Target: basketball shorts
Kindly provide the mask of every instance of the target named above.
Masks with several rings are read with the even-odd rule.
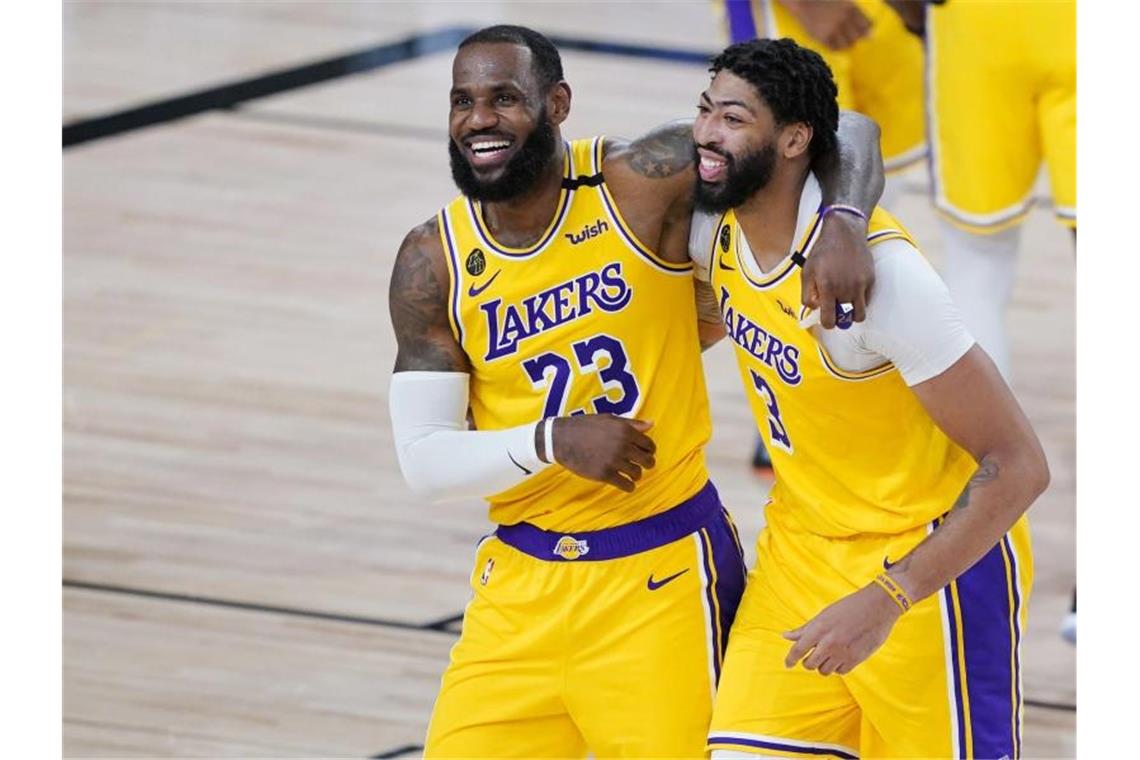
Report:
[[[823,676],[800,665],[788,670],[783,663],[793,644],[781,634],[802,625],[828,605],[868,584],[894,558],[902,557],[927,536],[933,525],[901,534],[827,538],[782,525],[765,527],[758,540],[758,556],[734,625],[711,724],[708,747],[773,757],[1014,758],[1020,755],[1022,710],[1020,647],[1032,577],[1028,522],[1023,517],[991,551],[942,591],[915,604],[895,625],[883,646],[846,675]]]
[[[932,185],[936,208],[953,223],[972,232],[996,232],[1021,222],[1031,207],[1033,189],[1043,159],[1048,169],[1055,215],[1065,226],[1076,227],[1076,3],[1056,0],[1049,2],[953,2],[927,7],[927,87]]]
[[[795,17],[776,0],[723,0],[730,38],[733,43],[760,37],[775,38],[790,37],[798,44],[819,53],[830,67],[837,85],[839,108],[861,112],[875,120],[881,127],[881,148],[887,173],[899,171],[920,162],[926,155],[925,124],[923,93],[923,48],[920,40],[906,30],[896,13],[882,0],[857,0],[860,8],[873,25],[867,36],[845,50],[835,51],[811,37]]]
[[[571,534],[548,532],[525,523],[500,527],[480,544],[471,578],[473,597],[466,610],[461,637],[452,650],[428,730],[426,757],[583,757],[588,751],[599,757],[702,757],[728,632],[742,593],[746,570],[736,530],[710,482],[693,497],[664,513],[611,529]]]

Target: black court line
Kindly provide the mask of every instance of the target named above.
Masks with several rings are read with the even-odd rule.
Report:
[[[184,603],[197,604],[250,611],[273,613],[305,618],[417,631],[433,631],[455,635],[456,632],[444,627],[455,619],[451,618],[425,624],[420,624],[397,620],[323,612],[312,610],[254,603],[122,586],[64,579],[63,587]]]
[[[231,108],[241,103],[346,76],[360,73],[454,48],[469,32],[467,28],[450,27],[428,33],[411,36],[396,42],[375,46],[326,59],[144,105],[139,107],[72,123],[63,127],[62,142],[64,148],[217,109]]]
[[[1073,704],[1056,703],[1025,698],[1024,705],[1029,706],[1058,711],[1077,712],[1077,706]]]
[[[445,144],[448,139],[447,130],[357,119],[291,113],[262,109],[250,109],[238,106],[232,110],[231,115],[239,118],[318,129],[409,138]]]
[[[411,753],[420,753],[425,748],[421,745],[406,745],[401,747],[369,756],[369,760],[376,760],[388,758],[396,758],[407,755]]]
[[[218,86],[67,124],[62,128],[62,144],[65,148],[214,110],[234,108],[246,102],[351,75],[368,72],[394,64],[454,49],[474,29],[467,27],[448,27],[434,31],[410,36],[404,39]],[[561,49],[662,61],[707,64],[712,54],[700,51],[554,35],[549,38]]]

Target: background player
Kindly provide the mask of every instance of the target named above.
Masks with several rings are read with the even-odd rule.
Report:
[[[1047,485],[1049,472],[1036,436],[993,364],[966,331],[946,290],[899,223],[880,208],[870,219],[869,234],[878,280],[866,321],[845,331],[821,332],[810,323],[815,315],[796,301],[800,265],[810,257],[819,222],[830,213],[857,213],[821,204],[817,180],[808,171],[814,155],[832,150],[837,109],[831,75],[821,57],[786,40],[766,40],[732,46],[713,62],[714,80],[701,98],[694,136],[699,155],[698,207],[713,212],[694,221],[692,255],[714,288],[754,415],[773,455],[776,478],[748,585],[733,629],[708,741],[714,758],[726,751],[786,756],[1018,757],[1021,742],[1020,643],[1033,569],[1025,511]]]
[[[710,429],[687,244],[693,180],[691,131],[687,125],[666,127],[632,143],[599,138],[563,143],[559,129],[571,106],[558,52],[545,37],[522,27],[490,27],[461,42],[453,67],[449,145],[453,177],[464,194],[407,236],[395,263],[389,300],[399,349],[389,397],[401,468],[410,485],[428,498],[488,494],[497,532],[480,544],[470,582],[474,593],[432,716],[426,747],[427,756],[580,756],[588,749],[601,756],[701,755],[728,627],[741,591],[744,567],[734,531],[707,477],[703,450]],[[843,172],[846,201],[869,209],[881,182],[874,127],[855,119],[858,145],[845,151],[856,171]],[[812,300],[851,298],[861,312],[865,274],[853,251],[863,250],[863,224],[843,220],[830,230],[832,256],[857,287],[814,289]],[[465,430],[468,407],[477,430]]]
[[[1008,378],[1011,364],[1004,320],[1014,283],[1021,224],[1032,206],[1032,193],[1043,159],[1048,168],[1055,216],[1062,225],[1076,230],[1076,8],[1069,0],[1027,3],[949,1],[930,5],[911,1],[891,3],[914,32],[925,35],[928,64],[927,98],[931,147],[930,163],[934,203],[941,217],[944,246],[942,273],[972,332]]]

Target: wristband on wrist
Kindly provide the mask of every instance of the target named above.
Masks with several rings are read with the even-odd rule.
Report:
[[[904,590],[886,573],[881,573],[874,578],[874,583],[884,590],[899,607],[904,614],[911,608],[912,602]]]
[[[544,420],[544,444],[546,461],[550,463],[555,463],[553,443],[553,429],[554,417],[549,417]]]
[[[858,208],[854,206],[843,204],[831,204],[823,208],[820,212],[820,217],[821,223],[829,213],[845,213],[853,215],[867,222],[867,216]]]

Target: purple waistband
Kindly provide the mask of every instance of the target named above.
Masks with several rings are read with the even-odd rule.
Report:
[[[577,532],[559,532],[543,530],[525,522],[496,528],[495,535],[503,542],[535,558],[554,562],[575,560],[592,561],[610,560],[635,554],[668,544],[698,530],[719,513],[721,504],[716,490],[710,480],[693,496],[669,510],[642,520],[602,530]]]

